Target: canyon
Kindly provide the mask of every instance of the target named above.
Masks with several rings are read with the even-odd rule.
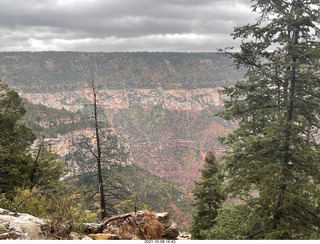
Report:
[[[204,158],[209,150],[214,151],[217,157],[221,156],[224,149],[217,141],[218,137],[226,134],[232,126],[213,115],[222,104],[222,98],[218,92],[219,88],[185,89],[166,90],[161,89],[151,89],[99,90],[99,103],[114,132],[124,137],[129,146],[132,157],[132,162],[156,175],[163,177],[182,186],[192,188],[194,183],[200,176],[199,170],[204,162]],[[91,102],[91,92],[88,88],[75,91],[69,91],[51,94],[47,93],[20,93],[21,96],[34,104],[40,104],[57,109],[64,109],[75,112],[84,110]],[[79,130],[63,135],[57,135],[56,139],[50,139],[54,149],[62,158],[75,149],[69,142],[75,141],[83,131]],[[54,123],[74,123],[79,122],[80,118],[76,117],[71,120],[66,118]],[[67,162],[74,173],[79,172],[79,165],[75,162]],[[39,124],[43,126],[50,126],[50,121],[40,121]],[[125,165],[130,162],[129,157],[125,157],[128,162],[121,163]],[[119,150],[128,154],[129,149]]]
[[[114,151],[112,167],[105,172],[106,176],[124,180],[126,185],[131,192],[138,192],[152,211],[168,211],[179,225],[184,228],[189,226],[193,210],[191,189],[200,176],[199,169],[203,167],[205,155],[212,150],[219,159],[226,149],[218,142],[218,138],[233,130],[235,125],[223,120],[215,114],[222,108],[224,98],[218,93],[223,87],[233,85],[236,80],[243,79],[244,69],[236,69],[231,58],[221,53],[156,53],[152,52],[120,53],[49,52],[0,52],[0,79],[16,91],[24,98],[27,112],[22,121],[31,127],[38,137],[43,133],[47,142],[69,169],[68,177],[73,177],[82,184],[92,184],[88,175],[94,171],[88,162],[93,158],[78,145],[86,134],[89,138],[94,134],[90,116],[92,119],[92,93],[89,84],[92,79],[100,87],[98,97],[100,116],[106,126],[110,140],[105,141]],[[110,167],[110,161],[105,166]]]

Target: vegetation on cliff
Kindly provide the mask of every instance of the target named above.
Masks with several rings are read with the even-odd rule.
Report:
[[[216,150],[217,156],[221,156],[223,149],[217,140],[218,136],[225,135],[227,131],[232,130],[232,125],[213,115],[218,111],[217,107],[212,107],[202,111],[176,110],[170,110],[157,106],[149,108],[144,108],[140,106],[132,106],[130,109],[120,110],[114,113],[110,112],[112,121],[119,133],[128,135],[130,139],[129,143],[134,160],[139,166],[148,170],[151,172],[183,186],[192,188],[194,185],[194,181],[198,180],[200,174],[198,170],[202,166],[206,153],[210,150]]]
[[[190,201],[189,192],[184,189],[180,189],[179,186],[149,172],[135,165],[129,165],[125,167],[113,165],[110,170],[104,168],[104,176],[107,180],[108,184],[120,184],[116,186],[128,189],[126,194],[118,198],[108,199],[110,205],[109,208],[108,217],[118,212],[114,206],[130,198],[131,194],[136,193],[141,197],[141,201],[148,206],[148,210],[155,211],[168,211],[182,229],[186,229],[190,221],[193,208],[189,205]],[[55,138],[59,135],[64,135],[70,133],[76,134],[77,131],[88,125],[88,116],[81,113],[74,113],[63,109],[61,110],[51,108],[41,105],[32,104],[26,101],[23,101],[27,110],[21,121],[34,128],[36,135],[46,135],[45,139],[46,144],[51,143],[51,147],[55,147]],[[80,149],[76,150],[72,146],[69,152],[63,156],[59,155],[59,159],[64,162],[73,161],[77,161],[80,168],[78,173],[79,177],[70,178],[69,182],[75,183],[78,189],[84,185],[89,189],[81,191],[89,194],[99,188],[94,176],[92,177],[94,173],[85,166],[90,163],[86,158],[86,154],[82,154]],[[90,209],[95,210],[91,204],[96,200],[94,199],[88,202],[87,196],[81,194],[76,197],[82,197],[87,200],[81,204],[86,204]],[[35,194],[26,204],[30,207],[35,200],[40,193]],[[29,210],[29,213],[39,216],[35,210]],[[21,199],[28,193],[24,191],[21,196],[16,199]],[[44,140],[38,140],[40,145]],[[46,199],[43,195],[40,199]],[[41,147],[37,146],[36,150]],[[77,193],[81,193],[80,189]],[[40,215],[44,216],[44,212]]]
[[[42,132],[49,138],[56,138],[60,134],[65,134],[69,131],[82,128],[85,124],[84,123],[87,116],[79,112],[75,113],[64,109],[56,109],[52,108],[39,104],[34,104],[24,99],[23,102],[26,112],[24,116],[21,119],[25,124],[31,128],[38,138]]]
[[[16,92],[8,89],[7,85],[1,82],[0,83],[0,121],[1,125],[0,140],[0,193],[5,194],[7,199],[13,199],[15,192],[15,188],[28,188],[45,186],[53,182],[58,180],[63,173],[63,166],[61,162],[57,161],[57,157],[43,141],[38,146],[39,149],[33,154],[30,147],[36,138],[31,129],[21,122],[21,119],[26,111],[23,105],[22,100]]]
[[[50,219],[50,225],[53,231],[58,235],[62,228],[67,228],[76,221],[85,221],[94,218],[94,214],[86,214],[86,209],[84,209],[86,199],[84,194],[77,194],[75,189],[62,183],[59,179],[65,174],[64,163],[58,160],[58,155],[52,152],[50,146],[45,140],[44,134],[33,151],[30,146],[36,138],[31,129],[24,124],[21,120],[26,111],[22,101],[17,92],[9,89],[6,84],[0,82],[0,123],[1,127],[0,140],[0,206],[13,211],[21,211]]]
[[[191,205],[191,198],[189,192],[175,184],[161,177],[155,175],[136,165],[131,165],[124,167],[120,166],[111,168],[110,170],[104,169],[103,174],[107,181],[115,184],[119,184],[130,192],[123,200],[115,198],[111,201],[112,210],[110,210],[109,215],[117,213],[117,206],[122,201],[130,199],[132,193],[136,193],[141,200],[142,203],[146,205],[149,211],[165,212],[169,212],[173,220],[178,224],[181,229],[186,229],[190,223],[192,211],[194,211]],[[92,186],[95,188],[99,187],[97,181],[92,177],[92,173],[88,173],[80,176],[76,184],[78,187],[85,186]]]
[[[101,81],[105,87],[109,89],[150,88],[156,88],[161,87],[164,89],[187,88],[185,89],[215,87],[228,85],[237,79],[243,77],[243,70],[236,70],[232,68],[232,62],[229,57],[215,53],[156,53],[148,52],[126,53],[92,53],[70,52],[39,52],[35,53],[27,52],[2,52],[0,55],[0,77],[7,82],[12,87],[19,91],[37,93],[52,93],[56,92],[78,90],[87,86],[87,81],[91,79],[92,74],[95,74],[97,81]]]
[[[212,156],[210,168],[207,161],[202,172],[202,179],[197,183],[194,191],[197,209],[192,227],[195,238],[204,239],[319,239],[320,217],[319,196],[320,176],[320,147],[318,142],[320,94],[319,83],[319,32],[319,0],[253,0],[253,10],[261,13],[255,24],[235,28],[233,37],[242,39],[241,52],[227,54],[232,57],[238,70],[231,71],[229,58],[217,54],[155,53],[58,53],[54,52],[38,53],[1,53],[0,74],[13,86],[25,92],[55,92],[83,88],[93,73],[108,89],[149,88],[160,88],[165,89],[214,87],[233,84],[233,80],[240,79],[231,87],[226,87],[222,92],[225,99],[224,109],[219,114],[223,119],[238,123],[238,128],[228,135],[221,138],[221,143],[228,148],[222,159],[227,180],[225,184],[228,196],[239,204],[224,206],[220,203],[224,197],[221,193],[222,178]],[[203,152],[196,147],[197,143],[188,141],[189,136],[197,134],[197,129],[187,130],[192,123],[206,123],[198,119],[209,115],[208,110],[201,116],[165,110],[161,108],[141,108],[137,106],[120,114],[115,112],[114,121],[125,119],[119,124],[119,130],[126,127],[128,132],[142,133],[137,138],[143,147],[152,148],[153,156],[169,155],[169,149],[180,147],[185,148],[174,152],[178,163],[174,165],[167,161],[170,170],[175,170],[184,176],[177,165],[185,163],[188,159],[201,156]],[[30,191],[41,165],[28,150],[34,138],[32,131],[20,122],[24,110],[16,93],[10,91],[3,102],[0,120],[4,128],[0,143],[1,147],[1,186],[5,185],[4,173],[12,173],[9,183],[12,187],[1,187],[2,193],[8,193],[9,199],[2,194],[3,199],[13,201],[19,191],[14,188],[15,184]],[[109,196],[116,195],[110,209],[121,202],[113,187],[124,187],[129,191],[134,191],[150,207],[172,207],[172,212],[189,211],[189,205],[185,206],[185,195],[173,184],[158,178],[136,166],[103,168],[104,177],[109,179],[110,185]],[[92,180],[93,171],[89,171],[69,182],[96,192],[99,188],[98,183]],[[161,140],[170,142],[167,148],[157,142]],[[154,168],[158,173],[167,174],[162,169]],[[245,68],[246,72],[244,81],[240,76]],[[176,133],[180,135],[173,140],[169,138]],[[11,105],[15,105],[13,113],[8,109]],[[208,137],[208,131],[204,130],[203,135]],[[172,119],[172,113],[180,120]],[[166,128],[170,123],[174,129]],[[190,172],[195,169],[189,165]],[[219,125],[225,122],[215,121]],[[22,182],[18,181],[20,174]]]

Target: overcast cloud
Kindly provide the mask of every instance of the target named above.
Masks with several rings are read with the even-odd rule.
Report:
[[[211,52],[227,46],[239,46],[238,42],[232,40],[231,34],[235,26],[240,26],[254,22],[256,15],[250,11],[251,0],[0,0],[0,51],[104,51],[185,51],[194,52],[198,51]]]

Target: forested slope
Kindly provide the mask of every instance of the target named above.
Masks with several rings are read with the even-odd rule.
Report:
[[[241,79],[244,73],[243,70],[235,70],[229,57],[216,53],[155,53],[149,52],[127,53],[91,53],[69,52],[2,52],[0,55],[0,77],[12,87],[19,91],[37,93],[51,92],[51,93],[84,88],[93,75],[97,81],[101,81],[106,88],[113,89],[136,88],[157,88],[170,89],[183,88],[188,89],[214,87],[232,84],[234,80]]]

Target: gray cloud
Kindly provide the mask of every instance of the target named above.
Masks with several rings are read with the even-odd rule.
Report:
[[[235,26],[240,26],[254,21],[256,15],[250,11],[250,0],[146,0],[30,0],[26,1],[16,0],[0,0],[0,51],[25,50],[35,51],[54,50],[99,51],[213,51],[224,46],[237,45],[230,36]]]

